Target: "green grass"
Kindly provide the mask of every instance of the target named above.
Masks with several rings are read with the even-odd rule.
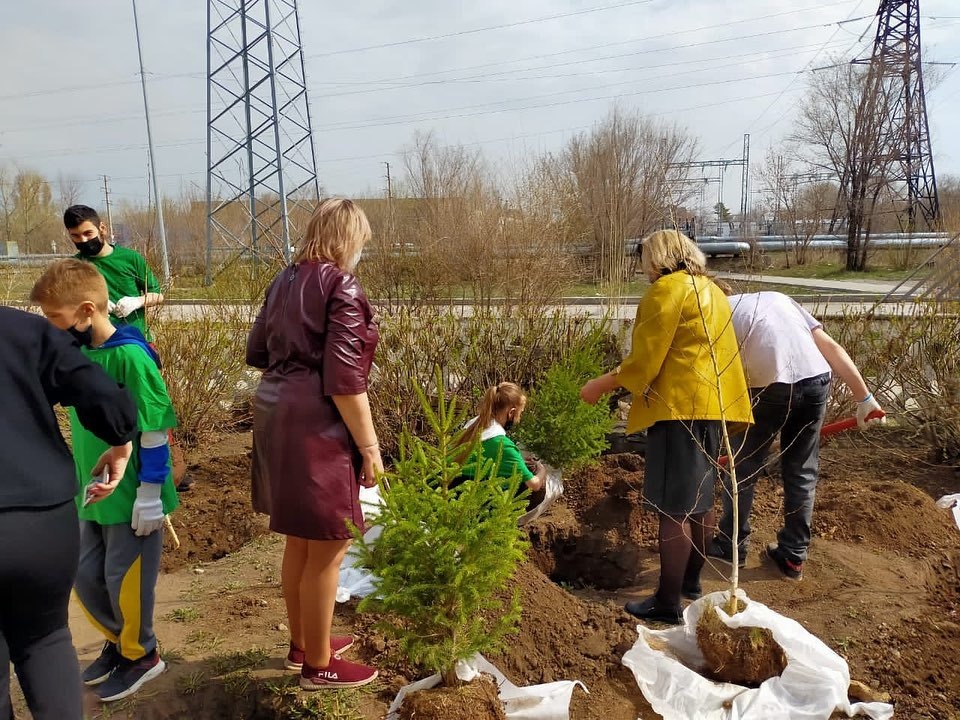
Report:
[[[763,271],[764,275],[829,280],[850,280],[854,281],[887,280],[901,280],[909,275],[912,269],[903,270],[890,267],[874,267],[862,272],[855,272],[847,271],[841,262],[825,260],[813,263],[807,263],[803,265],[791,265],[791,267],[776,267]]]
[[[175,622],[183,623],[192,622],[200,618],[201,616],[200,612],[195,608],[191,607],[185,607],[181,608],[177,608],[170,612],[165,619]]]
[[[228,653],[215,656],[211,661],[214,672],[218,675],[223,675],[256,669],[265,663],[269,657],[267,652],[259,648],[251,648],[250,650]]]

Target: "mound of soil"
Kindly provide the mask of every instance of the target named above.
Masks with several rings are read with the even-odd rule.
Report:
[[[489,676],[484,675],[471,682],[457,688],[440,687],[416,692],[405,696],[399,712],[399,720],[449,720],[453,718],[465,720],[506,720],[503,704],[499,699],[497,685]]]
[[[188,491],[180,494],[180,507],[169,516],[180,541],[179,550],[170,549],[163,554],[162,571],[171,572],[181,568],[220,559],[235,551],[254,538],[269,533],[266,517],[252,512],[250,497],[250,460],[246,452],[237,453],[235,448],[223,448],[229,455],[210,457],[189,466],[188,471],[195,482]]]
[[[752,627],[731,628],[722,621],[712,606],[702,613],[696,628],[697,642],[706,662],[704,675],[715,680],[751,687],[757,687],[770,678],[780,676],[787,666],[787,658],[781,646],[774,640],[772,632],[768,628]],[[737,603],[743,609],[742,600]]]
[[[657,552],[657,523],[655,515],[642,510],[643,458],[633,454],[607,455],[597,464],[564,479],[565,487],[563,500],[552,512],[529,527],[533,561],[555,581],[607,589],[614,589],[637,584],[640,576],[640,561],[643,551]]]

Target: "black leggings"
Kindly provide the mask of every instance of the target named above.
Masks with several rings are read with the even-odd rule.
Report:
[[[71,500],[65,504],[44,508],[0,510],[0,720],[13,717],[9,691],[9,668],[12,661],[34,720],[82,720],[81,687],[77,657],[68,625],[68,604],[77,569],[79,548],[79,529],[75,502]]]

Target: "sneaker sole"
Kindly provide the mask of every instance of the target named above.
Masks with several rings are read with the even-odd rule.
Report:
[[[773,563],[783,579],[793,582],[800,582],[803,577],[802,570],[798,575],[794,576],[789,575],[782,569],[774,556],[770,552],[769,547],[766,553],[767,558]]]
[[[112,671],[112,669],[101,676],[91,679],[84,679],[83,682],[84,685],[90,687],[99,685],[106,681],[109,677]]]
[[[302,671],[302,663],[294,663],[287,658],[284,662],[284,668],[291,671]],[[336,657],[340,657],[346,651],[354,646],[354,642],[351,642],[332,654]]]
[[[374,672],[369,678],[360,681],[350,682],[343,682],[339,681],[329,682],[312,682],[301,677],[299,685],[302,690],[309,691],[317,691],[327,689],[350,688],[364,686],[374,681],[378,676],[378,672]]]
[[[155,666],[148,671],[136,682],[133,685],[121,692],[107,697],[100,697],[101,702],[111,702],[125,698],[135,693],[146,683],[162,674],[166,668],[165,662],[161,659]]]
[[[719,561],[731,566],[733,565],[732,558],[711,555],[707,554],[707,560],[714,560]],[[739,568],[741,569],[745,568],[746,564],[746,559],[744,558],[739,564]]]

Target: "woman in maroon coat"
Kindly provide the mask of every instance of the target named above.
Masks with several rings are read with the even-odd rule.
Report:
[[[247,364],[265,370],[254,401],[253,503],[256,510],[270,515],[270,529],[287,536],[282,568],[282,583],[292,638],[286,667],[301,670],[300,686],[307,690],[364,685],[377,677],[376,669],[343,660],[338,655],[353,643],[351,637],[330,636],[340,565],[351,539],[350,523],[363,529],[358,489],[373,486],[383,467],[366,391],[378,335],[372,309],[353,272],[372,231],[362,210],[348,199],[330,199],[322,201],[310,220],[303,243],[292,263],[272,283],[248,339]]]

